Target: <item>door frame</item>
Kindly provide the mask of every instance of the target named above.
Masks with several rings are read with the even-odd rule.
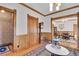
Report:
[[[37,19],[38,27],[36,28],[38,28],[37,32],[38,30],[38,39],[39,41],[39,25],[38,18],[31,15],[27,14],[27,33],[29,37],[29,17],[32,17]],[[30,40],[29,42],[29,48],[30,46]],[[38,42],[38,43],[39,43],[40,42]]]
[[[0,6],[0,10],[4,10],[10,13],[13,13],[13,20],[12,18],[13,22],[14,32],[14,36],[13,40],[12,47],[11,51],[14,51],[14,43],[16,42],[14,42],[16,35],[16,9],[12,9],[2,6]]]

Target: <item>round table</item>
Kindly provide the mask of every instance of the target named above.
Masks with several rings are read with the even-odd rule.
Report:
[[[50,53],[51,51],[51,56],[65,56],[69,54],[70,53],[68,49],[62,46],[56,46],[51,44],[47,44],[45,47],[47,51],[48,50]]]

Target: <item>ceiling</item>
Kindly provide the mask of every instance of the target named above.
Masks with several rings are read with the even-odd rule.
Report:
[[[47,14],[51,13],[49,10],[49,3],[23,3],[34,9],[42,13],[43,14]],[[60,10],[70,7],[74,6],[79,5],[79,3],[62,3],[61,7],[60,5]],[[57,11],[56,10],[54,5],[52,13],[53,12]]]

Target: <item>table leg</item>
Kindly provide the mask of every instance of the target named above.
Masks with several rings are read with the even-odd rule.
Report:
[[[52,54],[51,52],[51,56],[61,56],[53,53]]]

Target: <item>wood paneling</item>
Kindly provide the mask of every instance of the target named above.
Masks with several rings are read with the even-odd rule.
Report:
[[[11,13],[17,13],[15,12],[16,10],[15,9],[11,9],[3,6],[0,6],[0,10],[4,10]]]
[[[77,14],[77,22],[78,26],[77,30],[78,30],[77,34],[78,40],[78,49],[79,47],[79,11]]]
[[[59,35],[63,35],[63,33],[68,33],[73,36],[74,36],[74,35],[73,31],[57,31],[58,36]]]
[[[19,49],[25,48],[29,48],[29,39],[28,35],[19,35],[18,37],[17,35],[14,41],[14,49],[15,51]]]
[[[51,40],[52,38],[52,33],[48,32],[41,32],[41,40],[44,40],[45,37],[47,40]]]
[[[38,41],[37,43],[33,43],[37,41],[35,40],[36,41],[30,40],[34,37],[31,37],[31,39],[29,39],[29,35],[28,34],[26,35],[22,35],[16,36],[16,39],[14,41],[14,51],[21,50],[19,49],[27,48],[28,49],[32,47],[32,45],[38,44]],[[46,37],[46,39],[51,40],[51,33],[47,32],[42,32],[41,35],[41,37]],[[32,35],[32,34],[31,33],[31,35]]]

